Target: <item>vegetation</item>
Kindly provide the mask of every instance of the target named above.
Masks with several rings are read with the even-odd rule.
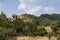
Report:
[[[20,16],[22,17],[23,15],[25,19],[23,19],[18,16],[20,15],[16,15],[14,14],[13,13],[12,18],[8,18],[4,13],[5,12],[1,12],[0,17],[0,40],[16,40],[15,37],[18,36],[49,36],[47,37],[53,36],[57,36],[58,38],[58,40],[59,40],[60,32],[60,14],[49,14],[51,15],[47,14],[43,14],[38,17],[33,15],[28,14],[24,14]],[[46,32],[48,31],[44,28],[48,26],[49,26],[50,26],[52,30],[52,32]],[[27,21],[25,22],[23,21],[28,19],[33,21],[29,22]],[[26,17],[27,18],[25,18],[25,17]]]

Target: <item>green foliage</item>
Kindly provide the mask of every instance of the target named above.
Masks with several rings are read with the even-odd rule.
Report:
[[[33,32],[33,35],[35,36],[39,35],[37,36],[43,36],[47,35],[47,31],[43,28],[39,29],[38,29]]]
[[[22,15],[25,16],[28,18],[33,19],[32,22],[25,22],[21,19],[20,19],[18,15],[13,14],[12,17],[13,18],[7,18],[7,16],[3,13],[5,12],[1,12],[0,17],[0,40],[15,40],[15,37],[18,36],[48,36],[49,37],[53,35],[56,36],[60,35],[60,20],[59,22],[60,18],[59,20],[60,16],[59,14],[50,14],[52,15],[47,14],[43,14],[39,17],[32,15],[28,14]],[[52,30],[53,31],[48,33],[47,30],[45,30],[46,25],[47,26],[51,26]],[[39,26],[39,27],[38,28],[38,26]],[[42,26],[43,26],[43,27],[42,28]],[[60,39],[59,38],[59,40],[60,40]]]

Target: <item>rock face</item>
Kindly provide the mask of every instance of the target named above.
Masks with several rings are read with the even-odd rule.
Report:
[[[32,19],[25,15],[22,15],[18,17],[23,20],[25,22],[32,22],[33,19]]]
[[[48,27],[45,27],[45,30],[48,32],[52,32],[52,30],[50,26],[46,26]]]

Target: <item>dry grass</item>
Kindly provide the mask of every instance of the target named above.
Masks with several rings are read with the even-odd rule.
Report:
[[[57,37],[52,36],[50,40],[57,40]]]
[[[46,37],[17,37],[17,40],[49,40],[49,38],[45,36]]]

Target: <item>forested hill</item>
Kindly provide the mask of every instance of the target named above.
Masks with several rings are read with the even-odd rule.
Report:
[[[60,20],[60,14],[43,14],[39,16],[41,17],[39,18],[46,18],[52,20]]]
[[[60,38],[59,35],[60,37],[60,14],[41,14],[39,17],[34,15],[28,14],[17,15],[13,14],[11,18],[7,18],[6,14],[5,14],[2,12],[1,11],[0,18],[0,40],[11,40],[12,39],[13,40],[15,38],[13,37],[22,36],[30,36],[34,37],[39,36],[48,36],[50,38],[52,36],[56,36],[56,37]],[[53,31],[48,31],[46,28],[46,27],[51,29]],[[60,40],[60,39],[59,39],[59,40]]]

